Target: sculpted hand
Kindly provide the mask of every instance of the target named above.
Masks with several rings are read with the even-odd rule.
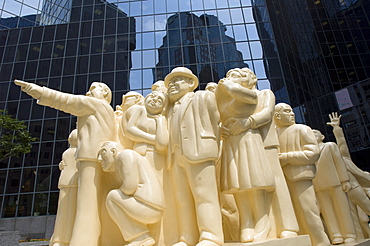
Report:
[[[347,181],[343,182],[342,183],[342,188],[344,192],[347,192],[352,188],[349,182]]]
[[[279,153],[278,155],[281,166],[284,167],[287,163],[288,165],[288,153]]]
[[[66,166],[64,161],[63,160],[59,163],[59,167],[60,171],[64,170],[65,166]]]
[[[42,87],[39,86],[33,83],[30,83],[19,80],[15,80],[14,83],[19,86],[21,86],[21,90],[23,91],[32,97],[36,99],[40,99],[42,95],[43,90]]]
[[[331,114],[329,114],[330,122],[327,122],[327,125],[331,125],[333,127],[337,127],[335,126],[339,127],[340,123],[340,120],[341,116],[340,114],[338,118],[338,114],[336,111],[334,114],[334,112]]]
[[[226,127],[223,125],[221,125],[220,129],[221,139],[227,139],[230,135],[230,129]]]
[[[116,117],[121,117],[123,114],[122,107],[120,105],[116,105],[116,109],[114,113]]]
[[[232,118],[228,120],[230,120],[232,121],[231,125],[230,130],[231,135],[237,135],[248,130],[251,126],[251,120],[250,122],[249,118]]]

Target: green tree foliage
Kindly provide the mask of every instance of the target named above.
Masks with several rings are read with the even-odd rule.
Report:
[[[36,141],[36,138],[30,136],[30,134],[27,130],[27,127],[24,122],[13,118],[8,114],[6,110],[0,110],[0,162],[10,157],[15,156],[20,156],[21,154],[30,153],[32,145],[31,146],[30,142]]]

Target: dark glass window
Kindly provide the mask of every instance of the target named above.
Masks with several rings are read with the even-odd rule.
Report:
[[[44,34],[43,41],[52,41],[54,39],[55,27],[54,25],[49,25],[51,26],[46,26],[45,29]]]

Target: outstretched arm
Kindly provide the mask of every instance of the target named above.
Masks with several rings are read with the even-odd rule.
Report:
[[[38,100],[41,98],[43,91],[43,87],[36,85],[38,84],[31,83],[16,79],[14,82],[16,85],[20,86],[22,91],[23,91],[32,97]]]

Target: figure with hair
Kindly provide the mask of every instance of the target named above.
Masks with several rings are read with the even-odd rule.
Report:
[[[315,176],[316,172],[315,162],[319,159],[320,150],[314,134],[311,128],[305,125],[295,123],[295,115],[291,106],[285,103],[280,103],[275,106],[275,113],[274,118],[277,130],[280,145],[279,148],[279,158],[286,180],[290,193],[300,229],[299,234],[309,234],[313,246],[329,246],[330,242],[324,230],[313,186],[312,180]]]
[[[60,189],[58,202],[58,206],[54,230],[53,234],[50,240],[49,246],[65,246],[69,245],[71,239],[73,227],[75,219],[76,213],[77,188],[78,184],[78,174],[76,162],[75,155],[77,148],[77,129],[74,129],[70,134],[68,140],[70,145],[68,149],[63,152],[62,159],[59,164],[59,168],[61,172],[58,183],[58,188]]]
[[[156,243],[150,232],[149,225],[156,223],[161,219],[165,208],[165,199],[161,183],[155,170],[148,160],[135,151],[127,149],[123,150],[123,146],[115,142],[110,141],[103,143],[98,154],[98,159],[102,166],[103,171],[114,173],[120,184],[120,188],[111,190],[107,196],[105,202],[109,215],[118,226],[124,239],[128,242],[126,245],[133,246],[151,246]]]
[[[267,240],[271,227],[269,217],[272,195],[275,188],[275,182],[274,177],[268,162],[260,130],[261,126],[271,122],[272,118],[272,112],[261,117],[257,116],[258,112],[262,107],[257,107],[259,101],[259,97],[263,92],[256,89],[257,76],[248,68],[236,68],[228,71],[225,78],[219,81],[217,88],[215,92],[217,103],[221,118],[221,134],[223,141],[221,159],[220,187],[221,192],[233,194],[239,212],[240,238],[240,242],[255,242]]]
[[[169,173],[166,167],[166,157],[169,140],[169,136],[167,126],[166,111],[168,104],[168,96],[161,90],[154,90],[145,97],[144,104],[146,106],[135,105],[128,109],[128,112],[131,116],[127,123],[127,127],[124,132],[127,137],[133,142],[133,149],[147,159],[156,171],[163,187],[166,200],[166,208],[161,223],[158,223],[151,226],[152,233],[157,242],[167,245],[173,244],[174,242],[177,231],[177,227],[175,223],[176,214],[172,191],[172,187],[169,178]]]
[[[319,130],[313,130],[315,136],[320,148],[320,156],[316,163],[316,167],[317,171],[313,183],[322,217],[326,226],[328,234],[332,244],[351,243],[356,241],[356,232],[351,214],[348,198],[345,192],[349,191],[351,187],[348,172],[345,163],[340,153],[339,147],[334,142],[323,142],[325,137]]]
[[[214,93],[207,91],[192,92],[198,87],[198,79],[189,68],[181,67],[176,67],[164,78],[165,85],[168,90],[170,105],[168,116],[170,137],[167,164],[171,175],[178,216],[179,236],[175,246],[195,245],[200,246],[217,246],[223,244],[222,222],[217,187],[215,162],[219,155],[219,116]]]
[[[142,105],[144,101],[144,97],[139,93],[134,91],[130,91],[128,92],[122,96],[122,101],[121,105],[117,105],[116,108],[115,115],[117,124],[118,136],[120,142],[124,147],[128,149],[132,149],[133,147],[133,142],[128,139],[125,134],[125,130],[127,126],[128,119],[130,118],[130,113],[127,112],[128,109],[135,105]]]
[[[79,184],[77,194],[77,205],[76,216],[71,239],[70,246],[79,246],[84,245],[95,246],[100,245],[101,229],[100,212],[103,188],[102,177],[102,170],[97,159],[97,154],[102,143],[106,141],[115,141],[117,137],[117,128],[113,109],[110,104],[112,96],[111,90],[106,84],[99,82],[93,82],[85,96],[65,93],[19,80],[14,80],[15,84],[21,87],[22,90],[37,100],[38,104],[51,107],[71,114],[77,116],[77,129],[78,133],[77,142],[76,159],[78,170],[78,180]]]

